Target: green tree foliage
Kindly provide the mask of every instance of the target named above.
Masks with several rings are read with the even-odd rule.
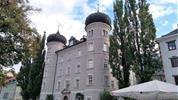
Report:
[[[47,95],[46,100],[54,100],[53,97],[53,95]]]
[[[33,60],[33,65],[30,70],[29,75],[29,81],[30,79],[28,86],[28,90],[30,94],[30,97],[34,100],[38,99],[37,98],[40,94],[41,87],[42,83],[43,75],[44,66],[45,52],[45,48],[44,50],[45,44],[45,40],[46,36],[45,33],[43,37],[42,40],[40,36],[36,37],[36,40],[34,46],[35,44],[36,50],[34,51],[37,51],[36,57]]]
[[[21,95],[23,99],[24,100],[29,100],[30,96],[30,94],[27,88],[29,83],[29,73],[30,69],[32,66],[31,57],[30,57],[24,61],[22,67],[21,65],[20,71],[17,76],[17,80],[18,84],[21,88]]]
[[[128,14],[129,14],[129,10],[127,6],[128,6],[127,2],[122,2],[125,0],[116,0],[116,2],[114,4],[114,27],[113,34],[114,35],[110,36],[110,56],[110,63],[112,70],[113,76],[114,76],[118,79],[119,83],[119,88],[121,88],[126,87],[130,85],[129,79],[130,73],[130,69],[132,65],[132,61],[133,57],[132,54],[134,50],[133,50],[132,46],[133,46],[132,42],[133,36],[130,32],[130,26]]]
[[[104,92],[103,90],[100,94],[100,100],[114,100],[114,97],[111,95],[109,91],[104,90]]]
[[[139,83],[150,81],[155,73],[155,72],[159,71],[161,65],[157,51],[158,51],[155,47],[156,42],[155,41],[156,36],[155,33],[156,32],[152,17],[152,15],[148,12],[149,8],[149,6],[146,0],[116,0],[114,4],[114,28],[113,33],[110,37],[110,63],[112,70],[113,76],[114,76],[118,79],[119,83],[119,88],[125,87],[129,86],[129,77],[130,73],[128,72],[132,71],[136,73],[136,77]]]
[[[5,76],[1,71],[0,74],[0,88],[5,85]]]
[[[156,31],[155,26],[153,22],[152,16],[149,12],[149,4],[145,1],[147,0],[138,0],[138,4],[136,1],[137,0],[128,0],[129,6],[130,4],[129,8],[131,9],[130,20],[132,21],[131,25],[133,26],[132,29],[133,30],[132,32],[134,35],[134,47],[135,51],[134,55],[135,57],[133,67],[134,65],[133,70],[136,74],[137,79],[139,83],[147,82],[148,81],[152,80],[152,77],[155,73],[156,72],[160,70],[161,66],[161,64],[158,55],[158,48],[157,50],[155,46],[156,44],[155,40],[156,36]]]
[[[26,39],[30,38],[31,35],[33,30],[29,27],[29,21],[26,15],[27,11],[26,6],[18,6],[18,2],[17,4],[16,0],[0,0],[0,48],[1,46],[0,53],[0,67],[4,67],[11,66],[18,63],[23,57],[24,50],[24,46]]]
[[[2,73],[3,67],[8,67],[18,63],[23,60],[26,50],[25,51],[25,46],[31,38],[35,33],[33,29],[29,27],[29,22],[27,15],[28,11],[34,10],[32,8],[32,7],[25,5],[19,2],[19,0],[0,0],[0,73],[2,77],[0,78],[0,82],[3,82],[3,78]],[[1,86],[3,84],[1,83],[0,83]],[[22,1],[24,0],[20,0]]]
[[[42,39],[40,35],[34,36],[34,38],[29,45],[30,45],[29,49],[26,49],[30,51],[27,51],[26,54],[26,58],[22,63],[23,66],[21,67],[20,71],[17,76],[17,80],[19,84],[19,85],[22,89],[22,91],[21,93],[24,100],[32,99],[35,100],[37,99],[40,93],[42,80],[43,75],[44,63],[45,52],[44,48],[45,44],[45,38],[46,36],[45,33]]]

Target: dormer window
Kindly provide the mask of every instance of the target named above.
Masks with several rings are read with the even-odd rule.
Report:
[[[175,41],[176,40],[167,42],[168,46],[168,50],[172,51],[170,50],[176,50],[176,45]]]
[[[69,44],[69,46],[72,46],[73,44],[73,40],[71,40]]]

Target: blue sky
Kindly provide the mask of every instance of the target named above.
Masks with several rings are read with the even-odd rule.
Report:
[[[31,26],[37,28],[38,32],[42,35],[45,30],[47,34],[48,35],[57,32],[58,26],[59,25],[60,25],[59,29],[60,33],[66,37],[69,40],[70,36],[74,36],[78,39],[80,39],[83,35],[87,35],[84,29],[85,25],[85,20],[88,15],[92,13],[97,11],[97,0],[30,0],[30,5],[34,6],[35,7],[40,8],[43,10],[41,12],[31,13],[29,18],[31,19]],[[159,37],[177,28],[176,24],[178,23],[178,0],[147,0],[150,4],[150,12],[153,16],[154,22],[157,30],[156,34],[158,38]],[[109,15],[113,21],[113,1],[115,0],[99,0],[100,13],[101,12],[103,12]],[[18,72],[18,71],[20,67],[21,66],[17,65],[15,66],[14,66],[16,71]]]

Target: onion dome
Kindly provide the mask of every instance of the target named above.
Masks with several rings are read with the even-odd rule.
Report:
[[[109,16],[105,14],[98,11],[98,12],[90,14],[86,19],[85,24],[86,26],[94,22],[102,22],[108,24],[110,27],[111,25],[111,20]]]
[[[54,41],[59,42],[63,42],[61,43],[66,44],[67,41],[65,37],[59,33],[59,30],[57,33],[49,35],[47,39],[47,42],[56,42]]]

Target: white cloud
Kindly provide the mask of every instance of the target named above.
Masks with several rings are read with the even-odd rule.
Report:
[[[173,30],[174,29],[177,29],[178,27],[178,23],[177,25],[176,23],[172,25]]]
[[[151,4],[149,7],[149,12],[152,13],[153,17],[154,18],[163,17],[161,16],[169,15],[173,13],[176,13],[176,9],[170,6],[168,7],[163,5],[159,5]]]
[[[32,5],[35,7],[41,8],[43,10],[39,13],[36,13],[32,15],[31,16],[32,24],[30,24],[34,27],[36,27],[39,32],[39,33],[43,33],[43,31],[47,31],[47,35],[51,34],[57,31],[58,24],[62,25],[61,26],[60,29],[60,33],[66,37],[68,40],[72,35],[74,36],[78,39],[82,37],[82,36],[86,34],[84,29],[85,27],[84,23],[85,19],[90,13],[98,11],[97,10],[97,1],[92,4],[93,5],[92,7],[88,5],[89,0],[31,0],[30,3]],[[107,7],[111,7],[113,2],[113,0],[100,0],[100,10],[101,12],[105,12]],[[80,12],[82,13],[77,13]]]
[[[159,30],[159,28],[156,28],[157,33]]]
[[[177,4],[178,1],[176,0],[158,0],[160,1],[156,0],[149,0],[150,3],[161,5],[159,4]]]

